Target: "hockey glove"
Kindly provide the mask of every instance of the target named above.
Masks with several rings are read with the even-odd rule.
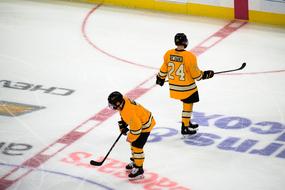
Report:
[[[161,85],[159,86],[163,86],[165,81],[165,79],[161,79],[157,74],[156,79],[156,84]]]
[[[127,132],[130,130],[126,127],[128,126],[127,123],[126,123],[122,120],[120,121],[118,121],[118,123],[120,130],[123,135],[127,135]]]
[[[214,71],[210,70],[206,70],[208,71],[204,71],[203,74],[202,79],[204,80],[205,79],[209,79],[213,77],[214,75]]]

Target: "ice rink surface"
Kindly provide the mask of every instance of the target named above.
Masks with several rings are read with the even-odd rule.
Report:
[[[153,190],[283,190],[285,186],[285,55],[285,29],[273,26],[200,17],[166,14],[148,11],[109,7],[102,5],[54,1],[34,1],[0,0],[0,7],[0,189],[23,190],[92,190],[97,189],[136,190],[142,189]],[[180,132],[181,102],[169,98],[168,85],[161,87],[155,85],[155,76],[162,62],[163,54],[169,49],[174,48],[173,37],[178,31],[187,34],[189,41],[188,49],[197,53],[199,67],[203,70],[211,69],[217,71],[238,68],[244,61],[248,65],[240,72],[213,76],[211,80],[197,81],[201,101],[194,106],[194,113],[192,121],[200,124],[199,134],[194,137],[182,138]],[[131,183],[127,178],[124,167],[129,160],[130,153],[129,146],[123,136],[104,163],[100,168],[88,165],[91,159],[99,160],[104,157],[119,134],[117,123],[120,115],[107,109],[107,96],[114,90],[119,90],[151,110],[157,123],[145,147],[145,179]]]

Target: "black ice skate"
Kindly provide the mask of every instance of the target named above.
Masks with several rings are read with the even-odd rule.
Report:
[[[129,171],[133,169],[134,167],[134,162],[132,161],[127,165],[125,166],[127,167],[125,167],[127,171]]]
[[[191,131],[192,130],[198,131],[198,129],[199,125],[197,124],[192,124],[190,121],[190,126],[189,126]]]
[[[143,176],[144,171],[142,167],[138,167],[134,166],[131,171],[129,175],[128,174],[129,180],[134,180],[141,179],[145,176]]]
[[[181,130],[181,134],[184,135],[195,135],[197,132],[198,128],[198,124],[191,124],[191,122],[189,128],[188,126],[184,126],[184,123],[182,123]]]

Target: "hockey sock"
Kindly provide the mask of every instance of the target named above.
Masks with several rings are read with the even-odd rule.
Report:
[[[183,103],[182,119],[182,121],[184,124],[184,126],[190,126],[190,121],[192,114],[193,107],[193,103]]]
[[[134,161],[134,164],[138,167],[142,167],[144,162],[144,153],[142,148],[133,147],[132,145],[132,153]]]

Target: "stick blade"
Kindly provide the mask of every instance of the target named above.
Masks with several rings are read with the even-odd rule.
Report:
[[[246,62],[244,62],[240,68],[240,70],[244,68],[246,66]]]
[[[97,162],[93,160],[91,160],[90,163],[90,165],[96,166],[100,166],[104,163],[102,162]]]

